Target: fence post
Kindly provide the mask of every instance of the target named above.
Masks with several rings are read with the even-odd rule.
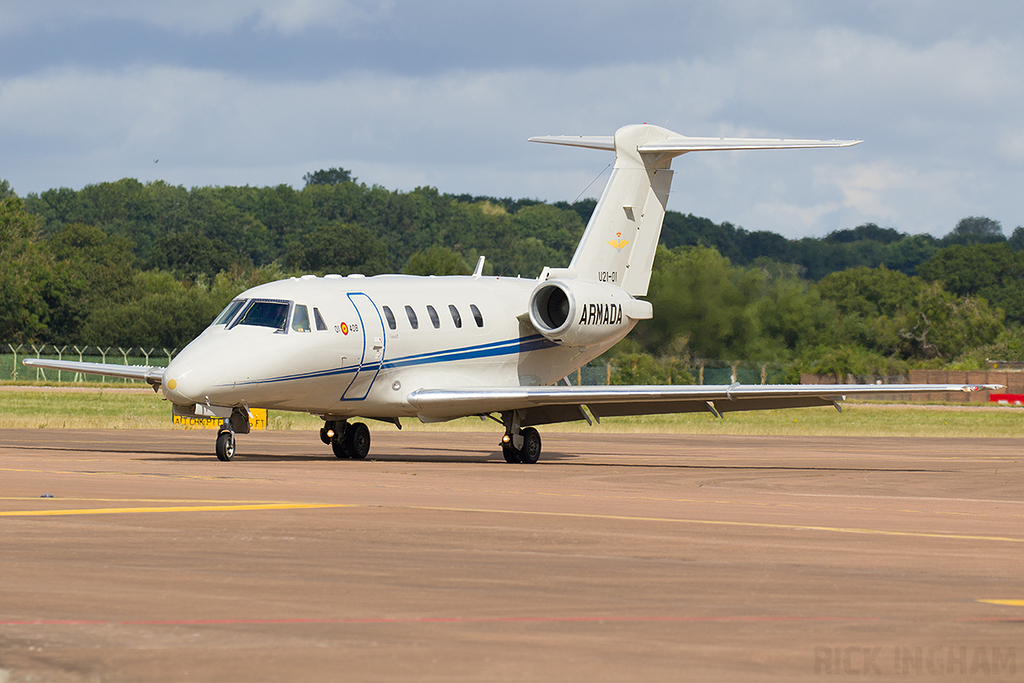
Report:
[[[16,381],[17,377],[17,355],[18,351],[22,348],[22,345],[18,345],[17,350],[13,345],[9,343],[7,345],[12,352],[14,356],[14,362],[12,370],[12,381]]]
[[[121,354],[123,358],[125,367],[129,365],[128,360],[128,354],[132,349],[134,347],[130,347],[126,350],[118,346],[118,350]],[[128,378],[123,378],[123,382],[126,383],[128,382]]]
[[[761,385],[767,385],[767,363],[763,363],[761,366]]]
[[[610,361],[606,363],[606,386],[610,385],[611,375],[611,365]]]
[[[79,348],[77,345],[73,347],[75,351],[78,354],[79,362],[83,362],[83,353],[88,347]],[[73,382],[82,382],[82,373],[76,372],[73,379]]]
[[[35,353],[38,360],[41,352],[45,348],[45,344],[37,348],[35,344],[32,344],[31,347]],[[41,374],[44,382],[46,380],[45,373],[42,368],[36,367],[36,379],[38,382]]]
[[[731,368],[731,383],[737,383],[737,372],[740,361],[733,361]]]
[[[55,347],[54,348],[56,351],[58,356],[58,360],[62,360],[62,355],[64,351],[68,348],[66,344],[65,346],[59,348]],[[62,375],[60,370],[58,370],[58,374],[57,381],[58,383],[62,381]]]

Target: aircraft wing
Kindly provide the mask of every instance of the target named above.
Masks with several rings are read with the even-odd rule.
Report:
[[[22,361],[27,366],[87,374],[100,375],[139,380],[147,382],[156,390],[162,383],[165,368],[157,366],[143,366],[43,359],[27,358]]]
[[[560,386],[460,389],[423,389],[412,392],[408,397],[409,403],[418,409],[420,419],[427,421],[447,420],[457,417],[515,410],[523,411],[523,426],[584,419],[581,408],[584,404],[595,417],[694,412],[708,411],[717,416],[735,411],[824,406],[839,407],[839,403],[849,397],[951,392],[956,393],[998,388],[1002,385],[883,384],[879,385],[751,385],[733,384],[727,385],[612,386]]]

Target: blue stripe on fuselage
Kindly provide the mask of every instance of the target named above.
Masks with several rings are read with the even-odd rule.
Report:
[[[306,373],[302,373],[234,383],[234,386],[243,386],[318,378],[348,374],[363,371],[387,370],[428,364],[485,358],[548,348],[558,346],[540,335],[533,335],[504,341],[472,346],[411,355],[381,362],[377,361],[343,368],[335,368]],[[231,386],[226,384],[219,386]]]

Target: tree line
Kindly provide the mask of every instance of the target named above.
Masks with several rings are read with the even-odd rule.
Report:
[[[438,275],[468,273],[480,254],[488,256],[486,274],[536,277],[544,265],[566,266],[596,203],[592,198],[573,203],[443,194],[428,186],[402,193],[360,183],[346,169],[327,169],[305,175],[306,187],[184,187],[126,179],[74,189],[60,188],[20,198],[0,180],[0,341],[180,347],[197,334],[236,293],[255,284],[298,274],[401,272]],[[649,296],[657,313],[615,350],[666,371],[686,358],[746,359],[787,363],[797,370],[890,374],[915,365],[979,366],[987,356],[1017,360],[1024,348],[1020,331],[1024,318],[1024,227],[1005,237],[1000,223],[984,217],[965,217],[944,238],[908,234],[870,224],[798,240],[671,211],[667,212]]]

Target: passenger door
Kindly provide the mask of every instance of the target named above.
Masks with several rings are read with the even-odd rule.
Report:
[[[362,354],[355,374],[340,400],[347,401],[365,400],[382,366],[385,354],[386,338],[383,321],[379,309],[369,296],[363,293],[349,293],[347,296],[357,311],[360,331],[362,335]]]

